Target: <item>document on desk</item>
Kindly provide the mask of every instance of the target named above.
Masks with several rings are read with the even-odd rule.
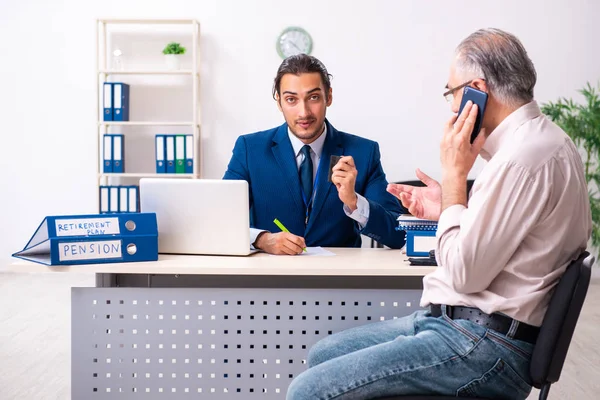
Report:
[[[303,253],[296,255],[299,256],[304,256],[302,257],[311,256],[335,256],[336,254],[319,246],[320,247],[308,247],[306,248],[306,252],[301,252]],[[275,255],[271,254],[269,255],[273,256],[276,256]]]
[[[336,254],[319,246],[320,247],[307,247],[307,252],[301,254],[299,255],[306,256],[335,256]]]

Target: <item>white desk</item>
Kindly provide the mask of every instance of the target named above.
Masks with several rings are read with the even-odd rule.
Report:
[[[335,256],[272,256],[260,253],[245,257],[161,255],[158,262],[118,264],[100,264],[70,267],[49,267],[20,260],[10,265],[11,271],[58,273],[96,272],[101,278],[97,288],[72,288],[72,399],[79,399],[283,399],[290,381],[304,369],[308,349],[324,336],[350,327],[406,315],[419,309],[422,277],[436,267],[410,267],[404,254],[397,250],[364,248],[360,249],[331,248]]]
[[[217,256],[173,255],[161,254],[156,262],[94,264],[74,266],[55,266],[49,267],[41,264],[20,260],[11,264],[9,269],[15,272],[86,272],[120,274],[171,274],[194,275],[254,275],[291,276],[423,276],[433,271],[436,267],[424,267],[410,266],[406,254],[398,250],[375,248],[327,248],[336,256],[275,256],[264,253],[257,253],[247,256]]]

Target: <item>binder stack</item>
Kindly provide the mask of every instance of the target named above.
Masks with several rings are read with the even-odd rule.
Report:
[[[129,121],[129,99],[130,87],[128,84],[121,82],[105,82],[103,89],[103,107],[104,111],[103,116],[103,121]]]
[[[115,213],[139,213],[139,187],[135,185],[104,186],[100,186],[100,214]]]
[[[158,261],[158,233],[156,213],[139,213],[137,214],[91,215],[49,216],[44,219],[29,241],[22,250],[13,254],[14,257],[47,265],[70,265],[127,262]]]
[[[155,136],[156,166],[156,173],[187,174],[193,173],[194,154],[193,141],[193,135],[171,134],[160,134]]]
[[[105,134],[103,137],[103,173],[123,173],[125,170],[124,166],[125,142],[123,134]]]
[[[410,257],[429,257],[429,251],[436,248],[436,241],[437,221],[421,219],[415,217],[409,214],[404,214],[397,217],[398,224],[397,231],[406,231],[406,255]]]

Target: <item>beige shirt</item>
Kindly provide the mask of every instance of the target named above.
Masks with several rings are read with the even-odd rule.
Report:
[[[520,321],[537,326],[541,325],[554,287],[569,263],[584,251],[591,234],[591,218],[588,192],[581,157],[571,139],[556,125],[544,116],[535,101],[523,106],[506,118],[488,137],[480,154],[487,162],[472,188],[467,207],[455,204],[442,212],[438,223],[436,257],[439,268],[424,278],[424,290],[420,305],[438,304],[461,305],[479,308],[487,313],[500,312]]]

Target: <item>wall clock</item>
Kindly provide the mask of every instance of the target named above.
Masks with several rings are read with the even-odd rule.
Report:
[[[284,59],[292,55],[299,54],[310,54],[312,49],[312,39],[306,30],[299,27],[288,27],[280,34],[277,40],[276,46],[278,54]]]

